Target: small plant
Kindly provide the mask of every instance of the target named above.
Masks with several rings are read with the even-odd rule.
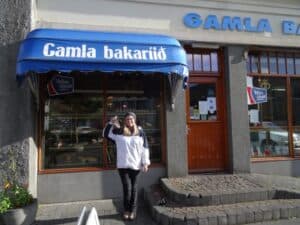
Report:
[[[10,209],[20,208],[25,206],[28,205],[33,202],[33,196],[28,192],[27,188],[17,184],[13,184],[7,183],[4,188],[4,189],[0,194],[0,214],[7,212]]]

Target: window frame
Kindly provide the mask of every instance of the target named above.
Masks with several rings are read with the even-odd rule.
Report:
[[[47,169],[43,168],[43,151],[45,151],[43,148],[43,143],[44,121],[45,115],[44,110],[45,102],[47,98],[45,89],[47,82],[47,77],[52,76],[55,72],[57,75],[57,72],[53,71],[46,74],[39,74],[37,78],[38,78],[39,87],[39,103],[37,120],[38,141],[37,139],[38,147],[38,174],[49,174],[62,173],[83,172],[100,171],[113,170],[117,168],[114,166],[109,166],[108,163],[106,167],[85,167],[63,168],[53,168]],[[161,108],[158,116],[160,117],[161,143],[161,161],[159,162],[151,163],[151,167],[161,167],[165,165],[166,161],[166,130],[164,125],[166,120],[165,119],[165,89],[163,88],[165,85],[165,81],[164,77],[160,74],[154,74],[160,76],[159,81],[159,93],[161,97],[159,98]],[[107,83],[109,82],[109,74],[100,73],[98,76],[103,76],[103,82],[100,82],[101,87],[100,87],[103,91],[103,93],[99,93],[100,96],[105,96],[108,89]],[[108,110],[103,109],[103,126],[105,123],[104,118]],[[107,141],[104,141],[103,146],[103,150],[106,150],[107,146]],[[73,72],[83,76],[85,76],[79,72]],[[104,105],[106,97],[104,97]]]
[[[300,59],[300,52],[298,51],[287,49],[281,49],[259,48],[250,48],[248,52],[247,67],[246,65],[247,71],[247,76],[253,77],[266,78],[284,78],[285,82],[287,103],[286,109],[287,115],[287,122],[289,155],[287,156],[282,156],[260,157],[253,157],[251,154],[251,161],[266,161],[292,159],[299,158],[300,156],[296,156],[293,147],[293,134],[294,128],[292,123],[293,119],[293,112],[291,82],[291,78],[300,78],[300,74],[297,74],[296,67],[296,59]],[[261,63],[260,56],[265,53],[267,56],[268,73],[261,73]],[[276,69],[277,73],[271,73],[270,60],[270,54],[276,54]],[[278,55],[284,55],[284,65],[285,73],[279,73],[280,69],[279,67],[280,65],[278,61]],[[292,58],[289,56],[293,56],[293,66],[294,74],[288,74],[288,58]],[[257,57],[258,64],[257,67],[257,72],[253,72],[252,63],[252,56],[254,53]],[[251,129],[256,130],[249,126],[249,136]]]

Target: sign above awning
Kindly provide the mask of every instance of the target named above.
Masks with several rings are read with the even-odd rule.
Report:
[[[149,73],[157,72],[165,74],[175,74],[187,79],[188,71],[185,51],[177,40],[168,36],[132,33],[123,33],[103,32],[59,29],[39,29],[31,31],[21,45],[17,63],[17,78],[22,78],[30,72],[39,73],[46,73],[50,71],[70,72],[75,71],[89,72],[93,71],[110,72],[118,71],[133,72],[137,71],[145,73]]]

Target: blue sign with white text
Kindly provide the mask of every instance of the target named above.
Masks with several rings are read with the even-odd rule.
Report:
[[[161,73],[165,75],[176,74],[186,80],[188,76],[188,71],[186,55],[184,50],[176,39],[162,35],[131,33],[122,33],[56,29],[38,29],[30,32],[20,46],[17,65],[17,79],[23,79],[29,72],[42,73],[46,73],[50,71],[58,71],[63,72],[78,71],[87,72],[94,71],[111,72],[118,71],[129,72],[156,73]]]
[[[185,26],[193,29],[198,28],[202,28],[206,30],[211,30],[224,31],[228,30],[229,31],[248,32],[265,33],[272,33],[272,27],[271,22],[266,18],[258,19],[256,23],[255,20],[250,17],[244,17],[244,18],[237,16],[227,16],[219,17],[216,15],[208,15],[204,17],[197,13],[187,13],[183,18],[183,22]],[[300,24],[293,21],[287,20],[282,20],[282,33],[292,35],[300,35]]]

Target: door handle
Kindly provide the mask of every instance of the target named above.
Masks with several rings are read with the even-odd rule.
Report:
[[[186,134],[188,135],[190,130],[189,126],[186,124]]]

